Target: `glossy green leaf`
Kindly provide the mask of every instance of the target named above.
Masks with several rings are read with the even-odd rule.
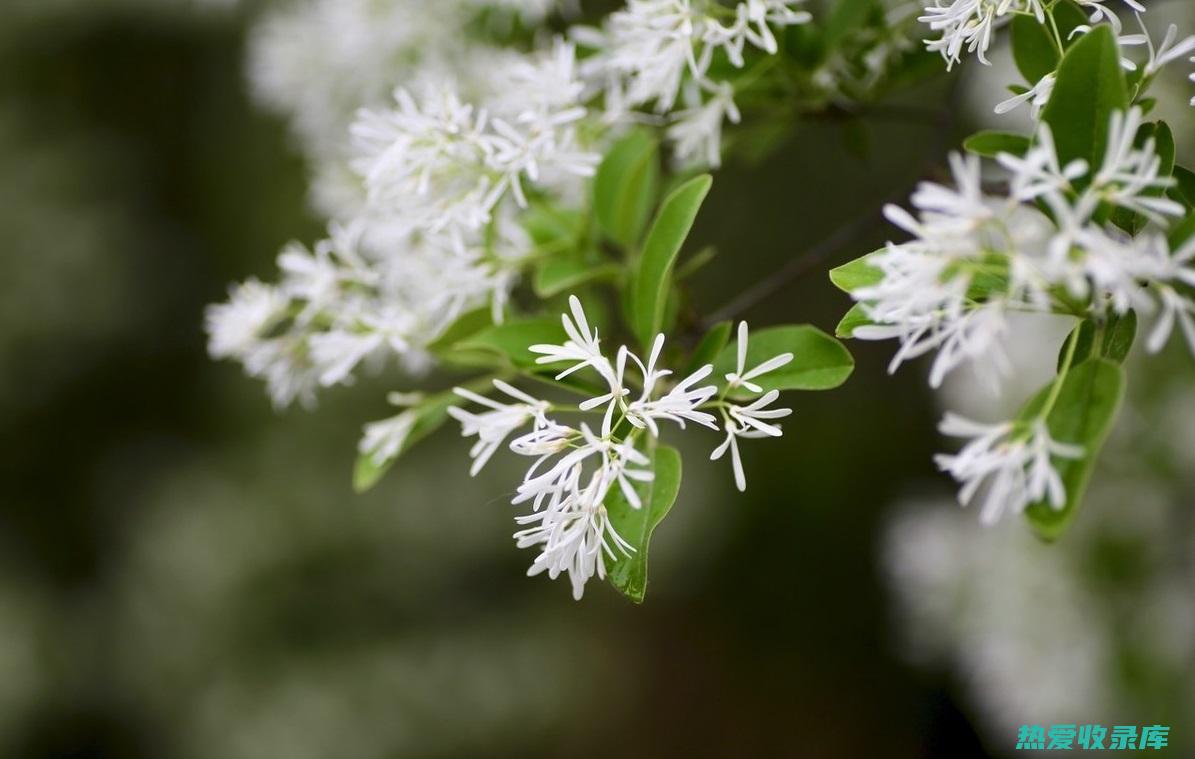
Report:
[[[672,271],[682,246],[691,229],[701,205],[709,191],[712,181],[710,175],[701,175],[681,185],[665,199],[647,236],[630,285],[630,305],[629,312],[634,333],[642,345],[648,345],[659,331],[663,322],[672,280]]]
[[[622,267],[614,263],[590,264],[567,258],[551,258],[540,263],[536,268],[532,284],[534,292],[541,298],[548,298],[571,290],[592,281],[616,279],[622,273]]]
[[[883,251],[875,251],[831,270],[829,276],[833,284],[845,292],[851,293],[860,288],[873,286],[879,284],[883,279],[883,272],[869,263],[869,259]]]
[[[1042,116],[1043,121],[1051,126],[1061,164],[1083,158],[1091,167],[1100,165],[1105,150],[1110,117],[1114,111],[1128,109],[1128,95],[1120,60],[1120,53],[1115,36],[1108,25],[1100,25],[1080,38],[1067,52],[1059,65],[1056,84]]]
[[[598,168],[594,181],[594,212],[598,225],[610,240],[625,247],[633,247],[639,240],[655,199],[659,180],[658,146],[654,137],[645,130],[637,128],[615,143]]]
[[[1113,361],[1101,358],[1091,358],[1071,368],[1061,388],[1054,406],[1046,420],[1051,435],[1056,441],[1083,446],[1084,458],[1075,460],[1055,458],[1054,464],[1065,486],[1067,498],[1063,508],[1056,509],[1046,502],[1031,504],[1026,511],[1027,519],[1041,538],[1055,541],[1073,521],[1078,511],[1097,458],[1115,419],[1124,394],[1124,373],[1122,367]],[[1050,392],[1048,385],[1030,402],[1022,413],[1022,418],[1031,418],[1040,411]]]
[[[1059,52],[1049,30],[1032,15],[1015,15],[1011,24],[1011,43],[1015,62],[1018,69],[1028,83],[1035,84],[1046,75],[1052,73],[1057,69],[1060,58]]]
[[[640,508],[633,508],[617,486],[611,488],[605,503],[611,525],[635,550],[628,556],[616,551],[616,557],[607,568],[607,578],[611,585],[633,602],[640,603],[644,600],[647,586],[647,564],[650,540],[654,531],[670,510],[678,495],[682,474],[681,456],[676,449],[661,445],[651,454],[654,479],[649,482],[639,483],[636,490],[642,502]]]
[[[446,410],[460,400],[454,393],[450,391],[430,396],[418,404],[401,412],[411,416],[413,421],[410,431],[394,455],[378,461],[373,455],[359,454],[354,465],[353,478],[353,487],[356,493],[364,493],[376,485],[400,456],[443,425],[450,418]]]
[[[855,364],[848,350],[837,340],[818,329],[808,325],[786,325],[756,331],[749,334],[746,366],[748,370],[779,354],[792,353],[794,357],[791,362],[752,381],[762,387],[764,392],[771,390],[826,390],[840,386],[852,373]],[[719,381],[728,373],[736,371],[737,361],[737,341],[725,347],[714,362],[714,380]],[[754,397],[749,391],[740,388],[732,394],[735,398]]]
[[[1001,153],[1008,153],[1018,156],[1023,156],[1030,148],[1030,139],[1023,135],[1000,131],[986,130],[970,136],[964,140],[963,145],[966,150],[976,155],[988,158],[994,158]]]

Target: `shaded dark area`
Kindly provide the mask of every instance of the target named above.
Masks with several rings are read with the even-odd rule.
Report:
[[[721,465],[693,455],[692,513],[662,527],[650,600],[634,609],[603,587],[576,605],[559,584],[523,579],[523,558],[509,543],[501,470],[466,484],[461,442],[448,433],[412,454],[391,483],[366,497],[352,496],[347,479],[360,423],[375,416],[383,380],[330,393],[317,412],[272,413],[259,385],[205,356],[201,309],[236,279],[270,273],[280,244],[319,233],[304,203],[305,173],[281,125],[254,110],[244,93],[242,20],[229,16],[124,11],[85,14],[48,32],[32,22],[27,34],[6,34],[0,54],[4,128],[0,159],[14,173],[12,205],[0,218],[6,268],[37,281],[71,313],[75,299],[96,299],[97,311],[43,330],[18,329],[3,343],[3,505],[0,517],[5,594],[24,600],[36,643],[12,654],[33,669],[26,686],[14,680],[0,732],[0,754],[24,757],[215,757],[211,735],[245,728],[221,715],[258,714],[255,698],[295,676],[354,717],[345,732],[386,734],[400,718],[410,722],[393,756],[643,756],[960,757],[985,755],[946,678],[916,673],[897,659],[875,548],[883,505],[930,471],[934,437],[930,395],[914,372],[887,378],[885,347],[855,346],[860,370],[844,390],[798,401],[791,435],[748,452],[753,488],[740,498]],[[834,122],[798,126],[787,146],[763,164],[730,166],[720,175],[696,233],[723,253],[695,283],[695,299],[710,310],[922,174],[942,139],[939,125],[876,122],[870,159],[852,156]],[[384,651],[379,661],[463,661],[471,672],[497,666],[485,701],[519,706],[483,723],[470,718],[475,689],[452,674],[394,675],[405,689],[360,715],[351,678],[376,673],[371,652]],[[808,321],[831,330],[845,302],[825,281],[823,264],[744,315],[753,322]],[[81,229],[83,255],[65,276],[41,260],[82,211],[103,217],[103,233]],[[440,518],[477,530],[458,547],[443,546]],[[275,712],[302,723],[307,708],[280,698]],[[911,96],[930,109],[943,98],[936,84]],[[30,229],[24,205],[40,204],[48,218]],[[344,746],[342,756],[378,756],[366,737],[363,747]],[[58,150],[63,166],[42,172],[33,164]],[[5,321],[33,319],[13,304]]]

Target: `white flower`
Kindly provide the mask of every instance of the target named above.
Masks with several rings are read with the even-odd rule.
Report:
[[[684,428],[686,420],[693,421],[704,426],[717,429],[716,418],[711,414],[698,410],[701,405],[709,401],[717,392],[717,386],[692,387],[712,373],[713,365],[705,365],[680,382],[661,398],[651,399],[646,389],[642,397],[629,404],[626,411],[626,417],[629,423],[637,427],[649,429],[653,435],[659,436],[659,431],[655,421],[662,419],[672,421]]]
[[[1178,42],[1178,25],[1170,24],[1161,44],[1155,48],[1152,38],[1139,13],[1135,17],[1142,31],[1141,35],[1135,35],[1128,44],[1135,42],[1143,43],[1147,46],[1148,57],[1143,73],[1146,78],[1155,74],[1168,64],[1195,51],[1195,35],[1190,35]],[[1126,44],[1124,37],[1120,44]]]
[[[364,434],[358,445],[358,451],[363,455],[368,456],[375,467],[380,467],[398,455],[402,449],[419,417],[418,410],[411,408],[393,417],[365,425]],[[391,393],[388,398],[391,404],[398,407],[414,406],[424,399],[422,394]]]
[[[574,364],[555,376],[558,380],[586,367],[592,367],[613,387],[619,384],[616,380],[613,367],[601,351],[597,328],[591,329],[579,299],[574,295],[570,295],[569,302],[572,319],[568,314],[562,315],[562,323],[568,339],[563,345],[543,344],[536,344],[529,347],[530,352],[542,354],[536,360],[536,364],[547,364],[568,362]]]
[[[1175,183],[1172,177],[1159,175],[1162,162],[1155,149],[1155,139],[1151,137],[1139,148],[1134,144],[1143,119],[1141,108],[1134,106],[1127,112],[1114,112],[1110,120],[1107,147],[1102,164],[1092,181],[1093,189],[1105,201],[1139,213],[1161,223],[1163,215],[1180,216],[1186,211],[1182,205],[1168,198],[1149,195],[1154,191],[1167,189]]]
[[[746,490],[746,480],[737,441],[742,438],[778,437],[782,435],[782,431],[778,425],[765,421],[786,417],[792,413],[792,409],[782,408],[772,409],[766,408],[779,397],[779,391],[772,390],[745,406],[730,405],[724,423],[726,436],[721,444],[713,450],[709,459],[718,461],[729,449],[731,456],[736,486],[741,493]]]
[[[724,375],[728,385],[728,389],[733,389],[741,386],[754,393],[759,393],[764,390],[761,386],[751,381],[756,378],[790,363],[794,357],[792,353],[788,352],[777,355],[749,370],[745,368],[748,349],[748,326],[746,321],[739,322],[737,337],[737,356],[736,371]]]
[[[462,425],[462,436],[475,436],[479,438],[470,451],[473,462],[470,469],[470,476],[475,476],[512,432],[532,421],[536,430],[546,427],[548,423],[545,415],[550,406],[547,402],[535,398],[499,379],[493,379],[493,385],[508,396],[515,399],[518,403],[502,403],[461,387],[453,388],[457,395],[491,409],[481,414],[477,414],[455,407],[450,407],[447,412]]]
[[[209,306],[206,311],[206,329],[209,335],[209,353],[216,358],[241,357],[265,338],[267,332],[285,316],[290,300],[280,289],[262,283],[255,279],[250,279],[231,288],[228,302]]]
[[[1089,20],[1093,25],[1105,19],[1119,36],[1122,30],[1122,24],[1118,16],[1104,5],[1109,0],[1074,0],[1080,7],[1090,10]],[[1145,13],[1147,9],[1136,0],[1123,0],[1132,10],[1138,13]]]
[[[546,571],[553,580],[563,572],[569,574],[575,599],[581,599],[586,582],[594,575],[604,579],[606,558],[616,559],[616,551],[628,556],[635,549],[617,533],[610,521],[604,501],[611,488],[616,485],[632,508],[642,508],[642,502],[633,484],[653,480],[647,457],[631,445],[596,436],[583,424],[573,448],[559,458],[546,472],[539,473],[533,465],[512,503],[532,502],[533,513],[516,518],[520,525],[530,525],[514,534],[519,548],[538,547],[540,551],[527,574],[533,575]]]
[[[1041,112],[1048,103],[1056,82],[1056,75],[1052,72],[1045,75],[1028,90],[998,103],[994,108],[994,112],[999,115],[1011,112],[1026,102],[1031,103],[1031,118],[1036,121],[1040,118]]]
[[[930,29],[942,33],[940,38],[927,41],[927,49],[941,54],[946,61],[948,70],[960,61],[964,46],[969,53],[975,53],[982,63],[987,64],[986,52],[990,46],[995,27],[1010,18],[1013,13],[1032,11],[1040,21],[1044,21],[1044,13],[1040,0],[955,0],[951,1],[935,0],[934,5],[925,7],[925,14],[917,20],[929,25]]]
[[[727,120],[735,124],[740,123],[741,115],[733,100],[734,88],[726,82],[711,87],[711,97],[702,104],[700,93],[695,93],[690,99],[698,103],[674,114],[672,123],[665,132],[674,145],[675,157],[681,165],[703,162],[714,169],[720,166],[722,125]]]
[[[982,424],[948,413],[939,428],[943,434],[969,439],[958,454],[935,456],[937,465],[963,485],[959,493],[960,504],[969,505],[983,489],[980,519],[984,524],[993,524],[1007,511],[1019,513],[1032,503],[1047,502],[1055,509],[1061,509],[1066,503],[1065,487],[1053,463],[1054,458],[1077,460],[1085,455],[1082,447],[1053,440],[1044,421],[1040,419],[1027,423]]]

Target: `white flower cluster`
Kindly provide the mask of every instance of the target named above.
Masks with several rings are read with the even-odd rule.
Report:
[[[928,50],[941,53],[949,69],[961,60],[963,52],[974,54],[983,64],[989,64],[986,54],[992,43],[995,30],[1018,14],[1031,14],[1044,23],[1047,3],[1042,0],[935,0],[933,5],[925,7],[925,14],[918,19],[935,32],[940,32],[941,36],[926,42]],[[1121,30],[1121,21],[1114,11],[1107,7],[1108,0],[1076,0],[1077,4],[1090,13],[1090,24],[1107,21],[1118,34]],[[1135,0],[1122,0],[1136,13],[1145,13],[1145,7]]]
[[[229,302],[208,310],[211,354],[241,360],[250,375],[266,378],[277,406],[299,398],[310,403],[315,388],[349,381],[362,361],[396,355],[408,370],[417,371],[430,363],[425,350],[464,311],[490,304],[496,321],[501,319],[507,295],[533,248],[516,219],[529,183],[565,196],[577,194],[599,157],[579,147],[575,124],[585,116],[572,46],[562,43],[535,57],[514,56],[494,75],[496,88],[485,109],[464,103],[448,84],[426,90],[420,100],[399,89],[396,109],[362,111],[352,129],[357,154],[353,164],[368,192],[357,216],[332,227],[332,237],[316,245],[312,253],[294,244],[278,258],[283,279],[274,287],[252,282],[235,289]]]
[[[535,252],[518,222],[530,185],[564,203],[577,202],[599,159],[593,139],[602,129],[585,127],[594,81],[607,85],[611,121],[623,121],[628,108],[653,102],[660,112],[672,108],[683,82],[718,91],[698,109],[683,111],[671,128],[680,154],[717,163],[723,115],[737,116],[730,85],[705,77],[716,49],[741,66],[747,44],[772,53],[778,49],[771,27],[805,21],[788,0],[747,0],[734,8],[687,0],[635,2],[610,18],[606,51],[579,67],[573,45],[558,41],[549,49],[524,54],[464,42],[461,26],[473,10],[500,5],[520,12],[528,22],[543,18],[556,0],[455,0],[439,3],[310,0],[269,16],[255,35],[252,74],[261,97],[290,116],[315,165],[317,206],[334,217],[330,237],[308,251],[294,244],[280,255],[281,281],[272,286],[253,281],[234,289],[229,301],[208,310],[211,354],[241,361],[249,374],[266,379],[276,405],[313,401],[316,388],[350,381],[357,366],[395,356],[406,369],[417,372],[431,363],[426,348],[463,312],[489,304],[500,321],[508,293]],[[669,91],[656,77],[666,61],[675,75]],[[398,83],[391,106],[383,103],[381,92]]]
[[[587,368],[600,377],[607,390],[569,409],[536,398],[498,379],[493,385],[511,400],[498,401],[463,388],[455,390],[460,396],[485,408],[480,413],[452,407],[448,412],[462,424],[462,434],[478,438],[470,453],[473,460],[471,474],[476,474],[511,435],[529,426],[509,443],[509,450],[533,460],[511,503],[531,505],[531,513],[516,518],[522,528],[514,536],[519,547],[539,550],[528,574],[548,573],[553,579],[564,573],[569,576],[575,598],[580,599],[586,582],[594,576],[605,577],[606,561],[629,555],[635,550],[615,529],[606,506],[606,498],[616,488],[631,508],[639,509],[644,505],[635,485],[654,479],[646,451],[654,447],[663,420],[685,427],[687,421],[726,433],[726,438],[710,458],[717,459],[730,449],[737,487],[744,489],[746,484],[737,444],[738,438],[777,437],[783,433],[775,420],[790,415],[791,409],[770,407],[779,394],[775,389],[744,405],[726,399],[728,390],[741,387],[757,393],[763,389],[751,381],[793,360],[792,354],[782,354],[750,369],[744,367],[748,337],[746,323],[739,325],[737,370],[727,375],[721,392],[717,384],[701,384],[711,376],[713,365],[706,365],[679,381],[670,381],[672,372],[659,366],[665,336],[657,335],[646,362],[623,345],[612,362],[602,351],[597,330],[592,328],[576,296],[570,298],[570,313],[561,318],[568,339],[563,343],[530,346],[542,365],[566,364],[557,380]],[[409,431],[398,416],[388,428],[368,428],[362,451],[381,453],[384,445],[395,451]],[[549,412],[601,413],[601,423],[596,429],[583,422],[573,426],[558,422]]]
[[[659,115],[671,112],[680,100],[683,107],[673,115],[668,133],[675,145],[678,160],[685,162],[703,161],[714,167],[720,163],[721,127],[726,119],[737,124],[741,117],[733,98],[734,88],[730,82],[717,80],[709,73],[716,53],[722,52],[733,67],[743,68],[748,46],[773,56],[779,49],[774,29],[809,22],[810,13],[794,10],[804,0],[743,0],[730,8],[712,0],[629,0],[625,9],[612,13],[603,29],[574,28],[577,40],[600,51],[587,62],[587,74],[605,89],[605,117],[612,122],[626,120],[633,110],[651,106]]]
[[[1023,156],[1000,154],[997,161],[1009,173],[1007,194],[992,195],[985,191],[979,158],[953,155],[951,161],[956,187],[923,182],[911,199],[917,216],[892,205],[885,210],[889,219],[914,237],[909,242],[889,245],[866,261],[880,273],[879,281],[851,293],[873,324],[856,328],[853,335],[863,339],[897,338],[901,345],[890,365],[890,372],[910,358],[938,350],[930,372],[930,384],[937,388],[947,374],[965,361],[1004,363],[1001,345],[1010,312],[1063,313],[1103,319],[1133,310],[1159,315],[1146,343],[1151,352],[1162,348],[1177,323],[1195,353],[1195,238],[1172,249],[1163,230],[1169,218],[1182,216],[1184,208],[1163,194],[1174,180],[1162,175],[1153,137],[1136,144],[1143,117],[1138,107],[1112,116],[1105,156],[1097,168],[1078,160],[1062,166],[1048,125],[1041,124],[1034,146]],[[959,455],[938,462],[966,485],[961,498],[969,501],[978,482],[991,478],[1004,503],[1016,509],[1044,497],[1061,507],[1060,484],[1043,469],[1051,456],[1068,457],[1075,452],[1051,442],[1043,426],[982,428],[948,419],[944,432],[976,439]],[[1145,227],[1136,237],[1107,222],[1109,208],[1137,215]],[[985,519],[1001,513],[999,504],[984,508]],[[996,378],[998,371],[981,373]]]

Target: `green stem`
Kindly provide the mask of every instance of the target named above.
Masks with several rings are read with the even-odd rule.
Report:
[[[1063,385],[1073,364],[1077,347],[1080,329],[1076,328],[1071,331],[1066,347],[1066,352],[1048,397],[1038,415],[1038,419],[1047,420],[1060,394]]]

